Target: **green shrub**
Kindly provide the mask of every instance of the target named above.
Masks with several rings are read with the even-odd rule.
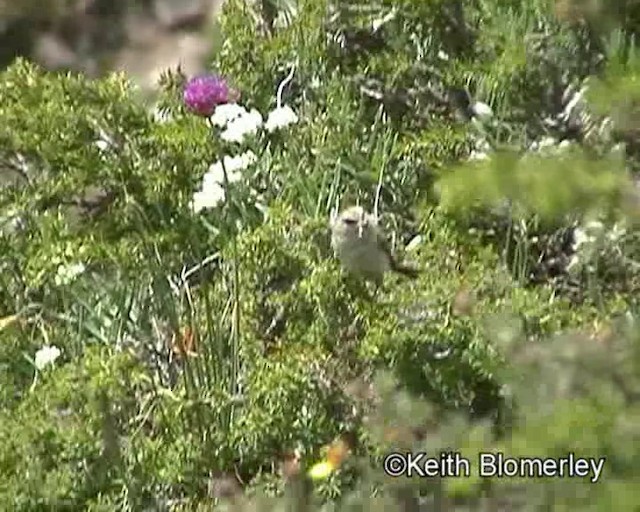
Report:
[[[227,37],[213,67],[241,90],[241,103],[264,114],[280,100],[298,113],[299,123],[274,132],[261,130],[241,143],[227,142],[211,124],[186,109],[179,96],[186,79],[179,72],[167,72],[159,105],[161,120],[140,102],[125,77],[114,75],[95,82],[75,75],[48,75],[25,61],[17,61],[0,78],[0,502],[15,509],[210,509],[212,496],[234,495],[234,500],[286,492],[273,506],[306,510],[309,492],[327,508],[627,510],[638,500],[632,483],[638,469],[633,426],[638,408],[635,291],[638,288],[632,187],[615,144],[623,136],[631,140],[635,121],[632,108],[607,107],[602,90],[627,91],[634,75],[633,60],[623,50],[631,39],[623,32],[617,41],[586,26],[567,26],[551,16],[546,3],[371,2],[367,10],[355,3],[303,2],[274,10],[277,15],[271,24],[264,7],[232,0],[225,7],[222,25]],[[379,473],[384,455],[393,450],[459,451],[473,459],[483,449],[514,455],[563,456],[569,450],[581,456],[606,456],[606,473],[597,485],[574,480],[512,481],[480,478],[392,480]],[[421,268],[415,281],[387,276],[379,289],[342,272],[330,251],[327,220],[334,207],[357,201],[370,209],[378,207],[395,251]],[[256,159],[231,180],[225,167],[224,196],[216,206],[193,212],[193,195],[206,173],[226,156],[252,151]],[[603,232],[616,221],[624,226],[625,238],[600,237],[598,247],[575,243],[576,225],[600,215]],[[42,369],[35,354],[43,345],[59,347],[62,355]],[[598,71],[595,98],[582,101],[574,91]],[[485,120],[469,112],[476,99],[490,103],[494,116]],[[304,477],[317,461],[329,478],[314,484]],[[543,138],[572,139],[574,144],[563,154]],[[231,489],[230,475],[248,491],[240,499]],[[623,164],[632,166],[636,158],[627,143]],[[293,77],[282,95],[275,95],[284,76]],[[387,374],[373,389],[368,385],[382,369]],[[486,162],[467,162],[469,155],[484,153]],[[576,114],[562,115],[573,101]],[[611,113],[614,130],[601,117]],[[372,20],[387,20],[375,31]]]

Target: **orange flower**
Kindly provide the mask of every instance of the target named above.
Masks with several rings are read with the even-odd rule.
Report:
[[[327,450],[327,454],[325,459],[332,467],[337,468],[346,460],[350,453],[350,448],[347,444],[343,438],[339,438],[330,445]]]
[[[173,353],[180,357],[191,356],[196,356],[196,337],[192,328],[188,326],[184,328],[183,333],[173,333],[171,343]]]
[[[327,478],[330,474],[338,469],[350,454],[351,449],[344,436],[337,439],[326,448],[326,453],[325,458],[310,469],[309,474],[313,479],[322,479]]]

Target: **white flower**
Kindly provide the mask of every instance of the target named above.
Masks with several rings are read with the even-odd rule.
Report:
[[[193,197],[192,208],[195,213],[198,213],[204,209],[213,208],[225,199],[225,191],[222,185],[216,182],[210,182],[203,185],[202,190],[196,191]]]
[[[595,232],[599,232],[603,230],[604,226],[601,221],[593,220],[591,221],[590,221],[585,224],[585,228],[589,231]]]
[[[275,108],[274,110],[269,113],[267,120],[265,124],[265,129],[271,132],[277,129],[285,127],[291,124],[294,124],[298,122],[298,117],[295,113],[289,106],[285,105],[285,106]]]
[[[222,139],[228,142],[241,142],[248,135],[255,134],[263,123],[263,119],[261,114],[256,110],[254,109],[249,112],[238,117],[227,124],[227,128],[221,135]]]
[[[61,353],[59,347],[46,345],[40,349],[36,352],[34,361],[37,369],[41,371],[48,365],[54,363]]]
[[[240,169],[244,169],[248,167],[257,161],[257,157],[255,153],[249,150],[242,154],[229,158],[229,160],[225,160],[225,169],[235,171]]]
[[[224,183],[224,172],[222,163],[218,161],[210,165],[207,172],[203,175],[201,188],[205,188],[206,185],[210,183],[216,183],[220,184]],[[235,181],[237,172],[232,171],[226,166],[228,162],[225,162],[225,167],[227,171],[227,176],[230,181]]]
[[[559,142],[554,138],[550,136],[546,136],[541,139],[532,143],[530,147],[529,146],[530,151],[537,152],[547,156],[558,155],[572,147],[572,141],[565,139]]]
[[[617,222],[607,234],[607,238],[612,242],[616,242],[626,234],[626,229],[622,226],[619,224]]]
[[[485,103],[481,102],[476,102],[472,107],[473,112],[478,118],[483,119],[492,117],[493,112],[490,106]]]
[[[574,228],[573,235],[573,244],[572,246],[574,253],[568,265],[568,269],[572,269],[583,263],[582,259],[589,259],[589,254],[603,244],[607,242],[615,244],[626,234],[626,228],[618,223],[607,229],[601,221],[593,220],[585,223],[581,226]]]
[[[423,239],[422,235],[417,235],[406,245],[405,250],[407,252],[411,252],[415,250],[423,243]]]
[[[468,157],[468,161],[478,161],[485,160],[489,159],[493,149],[489,143],[484,139],[479,139],[475,141],[473,149]]]
[[[246,168],[257,161],[257,156],[251,151],[246,151],[245,153],[234,156],[230,156],[226,155],[222,160],[211,165],[203,177],[201,189],[195,192],[193,198],[192,207],[193,211],[197,213],[206,208],[212,208],[216,206],[225,199],[224,178],[225,170],[227,174],[227,178],[230,183],[237,182],[242,176],[240,171]]]
[[[624,157],[625,151],[625,144],[623,143],[618,143],[613,146],[610,151],[611,154],[615,154],[617,156]]]
[[[98,139],[93,143],[100,151],[105,152],[116,145],[112,137],[103,130],[99,129]]]
[[[94,145],[97,147],[102,151],[106,151],[109,147],[110,145],[107,141],[100,139],[96,141],[95,140]]]
[[[241,177],[241,173],[239,171],[244,169],[257,161],[257,156],[251,151],[246,151],[245,153],[235,156],[230,156],[226,155],[221,162],[219,161],[211,165],[203,178],[203,183],[211,180],[220,183],[224,183],[224,171],[226,170],[228,182],[236,182]]]
[[[589,243],[593,241],[593,237],[589,236],[586,231],[580,228],[576,228],[573,233],[573,250],[578,251],[583,244]]]
[[[470,154],[468,158],[469,161],[480,161],[489,159],[489,155],[485,152],[481,151],[473,150]]]
[[[475,142],[475,150],[480,151],[486,153],[492,152],[492,148],[488,141],[484,139],[481,139]]]
[[[210,118],[211,122],[216,126],[223,128],[230,122],[240,117],[248,114],[247,110],[243,107],[235,103],[230,103],[217,106],[213,114]]]
[[[85,267],[83,263],[74,263],[76,264],[67,265],[59,264],[56,275],[54,279],[55,284],[59,286],[64,285],[70,284],[74,279],[85,271]]]
[[[604,232],[604,226],[602,222],[595,220],[587,222],[581,227],[576,227],[573,232],[573,251],[579,251],[583,246],[595,243]],[[614,227],[613,234],[617,237],[621,231],[617,228]]]
[[[546,136],[540,140],[532,143],[530,147],[531,151],[540,151],[549,148],[554,147],[557,143],[556,139],[550,136]]]

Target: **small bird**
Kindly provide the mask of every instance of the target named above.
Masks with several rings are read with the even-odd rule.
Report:
[[[384,272],[393,271],[415,279],[418,275],[418,270],[398,263],[393,257],[387,246],[386,241],[374,216],[368,213],[361,206],[352,206],[342,211],[331,223],[331,243],[334,253],[348,271],[361,276],[377,284],[378,286],[382,284]]]

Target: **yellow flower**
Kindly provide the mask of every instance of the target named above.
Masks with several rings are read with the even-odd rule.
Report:
[[[350,452],[350,448],[344,439],[340,438],[333,442],[327,449],[326,455],[324,460],[314,465],[309,471],[309,476],[313,479],[325,479],[333,472],[338,469],[343,462],[348,456]]]
[[[315,480],[324,479],[328,478],[331,473],[336,469],[333,465],[326,461],[323,461],[316,464],[310,469],[309,474],[310,477]]]

